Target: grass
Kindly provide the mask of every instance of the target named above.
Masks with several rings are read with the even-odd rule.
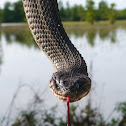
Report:
[[[121,20],[123,21],[120,20],[118,21],[116,21],[115,24],[110,24],[109,21],[103,21],[95,22],[93,25],[88,23],[89,22],[63,22],[64,27],[65,29],[70,28],[74,29],[75,28],[77,29],[75,30],[80,29],[88,29],[97,28],[95,29],[102,28],[108,28],[121,27],[125,27],[126,29],[126,20]]]
[[[111,33],[109,32],[114,31],[118,28],[126,29],[126,20],[121,20],[123,21],[116,21],[115,24],[110,24],[109,21],[103,21],[95,22],[93,25],[86,22],[63,22],[63,25],[67,33],[69,34],[73,33],[77,35],[83,35],[85,33],[89,33],[89,32],[93,34],[94,33],[100,32],[105,33]]]
[[[71,25],[72,24],[77,25],[75,24],[88,25],[93,26],[98,24],[103,25],[101,24],[114,25],[109,23],[111,22],[107,21],[98,21],[93,24],[87,23],[89,22],[81,21],[66,21],[62,23],[65,25]],[[126,20],[118,20],[114,23],[117,24],[126,24]]]
[[[30,85],[24,84],[18,87],[14,95],[8,110],[4,117],[2,118],[0,118],[0,126],[48,126],[66,126],[67,124],[66,114],[62,112],[60,116],[57,114],[60,113],[61,108],[57,108],[59,107],[56,105],[50,108],[45,107],[45,103],[43,98],[42,100],[42,95],[44,94],[41,95],[33,89]],[[103,115],[99,112],[99,108],[97,107],[92,107],[92,99],[90,96],[87,102],[87,105],[80,108],[79,105],[70,104],[70,108],[71,126],[126,126],[126,102],[122,102],[117,104],[114,108],[112,113],[108,117],[106,120]],[[29,104],[27,104],[26,109],[17,110],[18,112],[13,118],[12,115],[13,117],[13,112],[12,110],[16,109],[15,104],[15,102],[18,98],[18,94],[21,93],[22,89],[23,88],[28,88],[32,93],[33,97],[34,98],[30,99]],[[112,114],[115,112],[119,112],[117,113],[121,115],[120,116],[115,118],[112,118]]]
[[[114,23],[116,24],[110,24],[109,21],[103,21],[95,22],[93,25],[88,23],[89,22],[81,22],[83,21],[79,22],[71,21],[66,22],[62,22],[64,27],[67,32],[72,31],[86,31],[94,29],[96,30],[105,29],[114,29],[118,27],[126,28],[126,20],[118,20]],[[3,30],[7,32],[11,27],[11,29],[12,31],[16,29],[18,32],[18,29],[22,30],[20,29],[24,30],[23,26],[24,27],[26,27],[26,28],[25,29],[29,27],[27,27],[25,26],[27,25],[16,25],[18,26],[14,25],[16,26],[12,25],[13,26],[6,25],[8,26],[4,26],[0,27],[0,30]]]

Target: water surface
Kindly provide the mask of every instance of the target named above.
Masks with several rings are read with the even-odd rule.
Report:
[[[104,114],[106,118],[111,112],[114,108],[115,104],[119,102],[126,101],[126,25],[120,26],[122,25],[115,25],[111,26],[107,25],[95,26],[89,26],[89,27],[81,25],[77,26],[67,25],[66,23],[65,27],[70,38],[75,46],[80,52],[86,61],[88,68],[89,75],[92,80],[92,90],[88,96],[77,102],[74,104],[79,104],[80,108],[81,107],[85,106],[90,95],[91,97],[92,106],[97,106],[100,112]],[[51,79],[52,73],[56,71],[53,66],[44,54],[36,45],[29,30],[27,25],[23,24],[19,24],[21,25],[11,26],[5,25],[0,28],[0,116],[3,116],[6,112],[16,90],[19,85],[23,84],[27,84],[33,87],[34,90],[39,93],[43,100],[45,98],[45,107],[50,107],[58,103],[59,108],[64,108],[60,111],[64,112],[65,107],[65,103],[56,98],[52,93],[49,88],[49,80]],[[29,102],[32,98],[32,94],[28,87],[23,87],[19,93],[15,102],[15,110],[23,109]]]

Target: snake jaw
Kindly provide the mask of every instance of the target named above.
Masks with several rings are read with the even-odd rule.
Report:
[[[50,85],[50,88],[53,93],[56,97],[64,102],[68,101],[67,100],[67,97],[69,96],[63,96],[63,95],[59,93],[59,94],[55,91],[57,90],[54,90]],[[89,92],[90,90],[89,91],[83,94],[77,98],[75,97],[69,97],[70,101],[71,102],[75,102],[81,99],[86,96]],[[50,84],[51,86],[51,83]]]
[[[68,97],[70,98],[70,102],[74,102],[79,100],[88,94],[90,90],[91,86],[91,81],[89,77],[85,75],[76,75],[70,78],[71,77],[67,75],[67,76],[64,75],[63,77],[63,74],[61,78],[57,72],[54,77],[54,74],[50,82],[50,87],[51,91],[55,94],[56,97],[65,102],[66,102],[66,98]],[[55,79],[59,78],[58,79],[58,80]]]

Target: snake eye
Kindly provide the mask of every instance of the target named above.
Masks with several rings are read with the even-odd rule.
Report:
[[[63,81],[61,79],[59,85],[61,88],[63,85]]]
[[[79,88],[79,84],[77,82],[76,87],[77,88]]]

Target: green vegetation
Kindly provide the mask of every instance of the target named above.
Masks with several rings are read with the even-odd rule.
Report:
[[[3,12],[0,8],[0,25],[2,22],[3,16],[2,18],[3,14]]]
[[[116,13],[114,8],[115,6],[115,4],[111,4],[111,7],[109,11],[109,19],[111,24],[114,24],[116,19]]]
[[[87,0],[86,9],[87,7],[86,17],[86,21],[87,21],[92,24],[94,23],[95,19],[95,13],[94,4],[93,0]]]
[[[60,16],[62,21],[86,21],[92,24],[96,21],[107,20],[112,24],[114,24],[116,20],[122,20],[126,19],[126,9],[119,10],[115,9],[115,5],[116,6],[113,2],[109,7],[105,0],[100,1],[98,7],[99,8],[95,8],[94,6],[95,2],[94,0],[86,0],[86,4],[85,8],[83,5],[75,5],[71,7],[69,4],[69,2],[67,2],[66,7],[64,7],[62,1],[60,0],[59,3]],[[21,0],[18,0],[20,1],[14,3],[6,2],[3,9],[0,9],[0,22],[6,22],[4,23],[13,22],[25,22],[25,16],[23,7],[22,2]]]
[[[11,10],[11,3],[10,2],[6,2],[4,7],[3,14],[3,22],[13,22],[14,17],[13,12],[13,10]]]
[[[108,18],[108,8],[109,10],[107,3],[104,1],[102,1],[99,3],[98,10],[96,10],[96,20],[107,20]]]
[[[86,0],[86,6],[84,7],[81,5],[74,5],[74,6],[70,8],[68,1],[67,4],[66,8],[64,8],[62,3],[61,1],[59,2],[60,8],[59,6],[60,12],[60,14],[62,21],[86,21],[92,24],[94,24],[95,21],[108,20],[109,20],[111,24],[114,24],[117,18],[119,20],[120,18],[125,19],[125,14],[122,10],[122,12],[119,10],[115,10],[115,5],[113,2],[109,8],[108,3],[103,0],[100,3],[99,1],[99,5],[97,9],[94,6],[95,2],[92,0]],[[120,15],[121,13],[121,17],[119,17]],[[116,16],[117,15],[119,16]]]
[[[115,111],[121,113],[121,118],[123,119],[116,118],[112,118],[109,122],[105,122],[104,117],[98,112],[97,108],[95,108],[93,109],[89,104],[85,107],[79,110],[81,111],[77,114],[78,108],[79,106],[72,105],[70,106],[71,124],[73,126],[107,126],[125,126],[126,124],[126,116],[124,116],[126,107],[126,102],[123,102],[121,103],[115,107]],[[66,120],[64,121],[62,117],[58,117],[57,119],[57,106],[56,106],[54,107],[53,107],[49,110],[42,111],[36,112],[36,110],[30,110],[32,111],[25,110],[27,111],[21,111],[15,120],[15,121],[12,126],[41,126],[41,124],[45,125],[47,124],[53,126],[65,126],[67,125]],[[42,118],[40,120],[39,118],[40,114]]]
[[[0,126],[66,126],[67,124],[66,114],[61,111],[62,108],[58,108],[58,105],[56,105],[50,108],[47,108],[45,103],[43,99],[41,99],[42,95],[41,97],[30,85],[20,85],[17,89],[14,95],[9,108],[6,115],[2,118],[0,118]],[[91,94],[88,100],[86,106],[81,104],[81,107],[79,107],[79,105],[70,104],[70,112],[71,122],[71,126],[125,126],[126,124],[126,102],[121,102],[117,104],[109,116],[105,119],[103,115],[100,113],[98,108],[96,107],[92,107]],[[18,112],[16,116],[12,120],[13,113],[12,109],[14,109],[16,99],[17,99],[18,94],[22,89],[23,88],[27,88],[31,90],[33,94],[33,99],[31,100],[30,98],[30,101],[25,109],[21,110],[18,109]],[[114,118],[112,116],[112,115],[115,111],[117,113],[121,116]],[[62,112],[62,115],[58,115],[61,114]]]
[[[23,7],[22,2],[21,0],[12,4],[10,2],[6,2],[4,6],[3,13],[3,17],[2,21],[6,23],[11,22],[24,22],[25,20],[25,16]]]

